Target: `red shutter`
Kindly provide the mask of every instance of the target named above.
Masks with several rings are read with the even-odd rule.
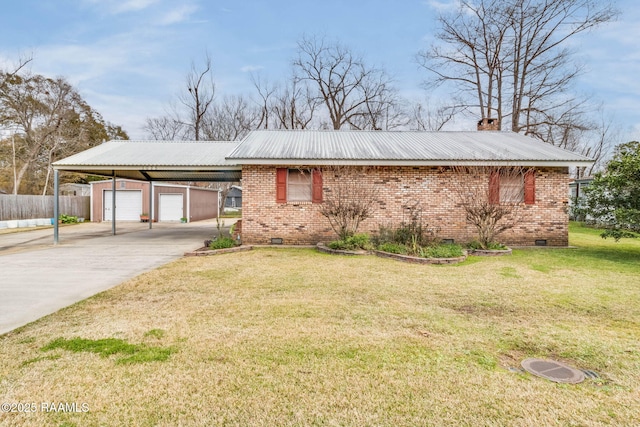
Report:
[[[500,179],[499,172],[494,171],[490,173],[489,184],[489,203],[494,204],[500,204]]]
[[[287,190],[286,192],[287,184],[287,178],[288,170],[285,168],[277,168],[276,173],[276,203],[286,203],[287,199]]]
[[[320,169],[313,169],[312,174],[312,203],[322,203],[323,199],[323,180],[322,173]]]
[[[535,204],[535,170],[532,169],[527,171],[524,176],[524,200],[525,204]]]

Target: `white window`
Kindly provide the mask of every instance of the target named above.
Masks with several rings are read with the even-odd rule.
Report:
[[[524,201],[524,179],[523,174],[508,174],[500,176],[500,201],[506,203],[520,203]]]
[[[293,202],[312,202],[312,175],[310,170],[290,169],[288,170],[287,185],[287,200]]]

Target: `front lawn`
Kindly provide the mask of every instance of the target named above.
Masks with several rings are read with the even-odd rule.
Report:
[[[442,266],[405,264],[372,256],[344,257],[321,254],[312,249],[262,249],[213,257],[186,257],[0,338],[0,403],[36,403],[39,410],[30,414],[0,413],[0,425],[135,425],[148,426],[203,425],[280,426],[293,425],[406,426],[410,425],[495,426],[562,425],[640,425],[640,241],[602,240],[595,230],[571,225],[571,244],[579,248],[514,250],[512,257],[470,258],[461,264]],[[601,375],[577,385],[561,385],[514,370],[528,357],[552,358]],[[78,412],[42,412],[41,403],[77,403]]]

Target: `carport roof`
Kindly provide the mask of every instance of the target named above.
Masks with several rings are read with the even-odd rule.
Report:
[[[54,169],[59,170],[92,174],[103,176],[113,176],[141,180],[166,181],[219,181],[228,182],[239,181],[241,177],[241,166],[235,162],[226,160],[226,156],[237,146],[238,142],[198,141],[147,141],[113,140],[53,163]]]

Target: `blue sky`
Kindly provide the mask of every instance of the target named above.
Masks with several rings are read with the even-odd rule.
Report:
[[[184,86],[184,79],[192,61],[201,63],[207,50],[211,54],[218,96],[254,93],[249,76],[251,70],[272,81],[278,81],[288,75],[298,40],[302,34],[323,34],[330,39],[336,39],[363,55],[371,65],[382,65],[395,79],[396,85],[404,96],[419,100],[428,95],[420,86],[426,74],[418,68],[414,58],[418,51],[428,46],[435,30],[437,9],[452,4],[454,0],[195,0],[22,0],[5,3],[0,19],[0,66],[8,66],[21,55],[34,55],[31,71],[51,76],[64,76],[78,89],[85,99],[109,121],[123,126],[133,139],[145,137],[142,127],[146,118],[161,115],[168,103]],[[576,89],[603,103],[605,114],[613,119],[625,140],[640,139],[640,7],[635,0],[617,0],[617,6],[622,12],[620,19],[574,41],[575,57],[587,67]],[[457,126],[465,130],[471,124],[459,122]]]

